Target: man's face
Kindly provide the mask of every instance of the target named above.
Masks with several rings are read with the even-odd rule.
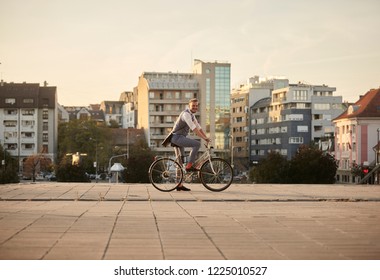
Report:
[[[198,102],[192,102],[190,103],[189,104],[189,108],[192,113],[196,113],[198,109]]]

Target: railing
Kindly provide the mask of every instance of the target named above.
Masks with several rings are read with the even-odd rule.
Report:
[[[366,175],[360,180],[358,184],[362,184],[369,181],[370,180],[372,176],[377,174],[379,169],[380,169],[380,164],[377,165]]]

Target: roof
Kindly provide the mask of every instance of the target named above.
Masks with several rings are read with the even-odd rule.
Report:
[[[259,100],[251,106],[253,107],[251,108],[256,108],[265,107],[269,105],[271,101],[271,97],[266,97],[264,98],[263,98]]]
[[[338,117],[334,119],[334,121],[343,119],[352,118],[380,118],[380,88],[376,89],[372,89],[363,96],[361,96],[359,100],[352,105],[350,105],[348,109]]]

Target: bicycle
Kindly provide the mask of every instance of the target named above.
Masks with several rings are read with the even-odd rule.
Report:
[[[182,161],[183,158],[177,145],[171,144],[172,147],[177,150],[175,154],[179,156],[174,159],[166,157],[156,159],[151,165],[149,169],[149,177],[150,181],[155,188],[166,193],[172,191],[183,182],[191,183],[199,179],[204,187],[211,191],[218,192],[225,190],[230,186],[233,180],[233,170],[230,164],[222,158],[212,157],[212,152],[213,147],[209,143],[205,145],[206,150],[196,161],[194,165],[197,170],[188,172],[185,169],[185,165]]]

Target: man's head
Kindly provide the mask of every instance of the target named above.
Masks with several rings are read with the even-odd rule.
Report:
[[[194,98],[190,100],[189,101],[189,108],[192,113],[196,113],[198,109],[198,103],[199,105],[198,99]]]

